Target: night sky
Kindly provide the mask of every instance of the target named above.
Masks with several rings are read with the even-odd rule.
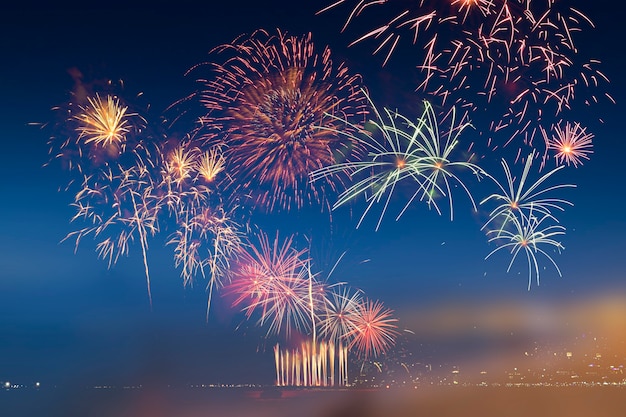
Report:
[[[386,67],[381,68],[382,56],[371,56],[372,44],[348,45],[356,35],[339,33],[345,14],[340,10],[314,15],[327,1],[296,2],[276,0],[258,2],[157,1],[145,2],[53,2],[45,6],[29,1],[14,2],[0,11],[0,126],[2,179],[0,190],[0,379],[60,383],[118,383],[167,380],[182,382],[273,382],[272,347],[264,343],[263,332],[217,297],[207,323],[205,282],[185,288],[163,237],[150,241],[153,308],[149,305],[138,244],[112,268],[96,256],[94,241],[84,240],[75,255],[73,241],[59,242],[74,229],[71,193],[63,190],[72,174],[55,165],[48,166],[48,138],[53,135],[58,114],[53,108],[70,102],[78,71],[85,80],[124,80],[119,95],[149,109],[147,115],[157,121],[169,105],[195,91],[195,77],[184,73],[198,63],[208,61],[210,49],[260,28],[284,30],[297,36],[310,31],[317,46],[330,45],[335,59],[345,61],[352,71],[361,74],[375,102],[412,116],[420,95],[414,91],[412,53],[420,51],[404,44]],[[626,152],[622,118],[626,92],[623,74],[623,5],[608,0],[571,2],[597,25],[575,35],[580,52],[602,61],[602,70],[612,82],[607,88],[616,101],[573,109],[573,117],[584,122],[595,136],[592,158],[581,167],[562,169],[555,179],[578,186],[559,195],[575,204],[557,216],[566,230],[563,253],[553,255],[564,276],[560,278],[550,264],[542,260],[541,283],[527,290],[527,270],[521,260],[506,274],[509,257],[502,251],[486,261],[485,256],[494,248],[481,230],[486,214],[473,213],[469,201],[460,193],[455,199],[455,219],[451,222],[446,211],[440,216],[423,205],[415,205],[396,222],[393,210],[375,233],[376,214],[355,230],[362,208],[358,205],[333,213],[332,232],[327,213],[314,209],[259,215],[258,223],[272,233],[297,234],[299,242],[311,236],[312,253],[323,276],[341,255],[346,253],[330,280],[345,281],[394,310],[400,328],[415,330],[414,345],[419,346],[421,329],[438,326],[437,319],[449,308],[466,317],[447,336],[485,325],[480,317],[499,314],[505,307],[531,315],[529,322],[548,320],[556,327],[569,325],[568,312],[579,306],[593,312],[607,295],[625,295],[626,241],[624,156]],[[468,134],[468,141],[483,141],[475,130]],[[509,328],[492,331],[515,332],[519,323],[512,321]],[[479,198],[485,195],[484,182],[477,187]],[[499,159],[484,162],[498,170]]]

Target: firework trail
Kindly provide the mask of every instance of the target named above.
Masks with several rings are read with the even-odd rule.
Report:
[[[192,217],[179,220],[178,228],[167,243],[175,246],[174,253],[175,266],[180,267],[184,285],[192,284],[199,271],[202,278],[208,279],[207,289],[209,293],[207,309],[208,314],[214,289],[222,287],[230,269],[231,261],[235,260],[242,247],[242,235],[237,224],[224,212],[223,208],[214,209],[206,207]],[[204,269],[208,268],[208,274]]]
[[[223,146],[226,168],[231,178],[230,189],[239,195],[245,195],[254,206],[268,210],[299,208],[311,202],[323,202],[326,190],[320,185],[315,186],[308,181],[309,172],[339,162],[358,151],[358,144],[345,135],[338,134],[339,118],[353,121],[357,125],[364,117],[366,101],[358,75],[352,75],[344,64],[334,64],[329,48],[317,51],[310,34],[300,37],[290,36],[279,31],[274,36],[260,29],[248,37],[241,37],[230,43],[214,49],[213,54],[224,61],[220,64],[213,63],[214,77],[203,82],[204,86],[197,94],[208,113],[201,118],[201,130],[207,144]],[[317,125],[338,129],[316,130]],[[326,187],[329,191],[335,187],[331,181]]]
[[[117,164],[101,171],[99,175],[85,176],[81,189],[75,196],[73,206],[77,211],[71,221],[81,220],[88,225],[68,234],[65,239],[75,239],[76,250],[83,237],[91,236],[98,241],[96,249],[100,258],[108,259],[109,267],[115,264],[121,255],[128,255],[130,242],[138,240],[141,246],[149,300],[152,305],[149,268],[147,258],[148,238],[158,233],[158,206],[150,193],[151,182],[146,169],[140,165],[125,169]]]
[[[451,160],[451,153],[458,147],[460,134],[470,125],[465,116],[458,119],[454,108],[449,112],[450,126],[447,131],[441,131],[433,108],[428,102],[424,102],[424,111],[421,117],[415,122],[404,116],[384,108],[384,117],[370,101],[372,111],[377,120],[368,122],[367,129],[361,129],[357,135],[344,131],[336,131],[344,135],[348,135],[366,149],[367,155],[363,160],[351,161],[336,164],[317,170],[311,174],[312,182],[339,172],[348,172],[354,181],[348,188],[340,193],[333,209],[337,208],[362,195],[366,197],[367,206],[357,225],[357,229],[374,205],[382,202],[383,207],[375,229],[378,230],[396,189],[402,186],[411,190],[411,196],[396,218],[398,220],[414,200],[425,201],[441,215],[436,199],[437,195],[445,197],[449,200],[451,219],[453,215],[453,203],[450,181],[458,183],[468,195],[475,210],[476,206],[469,190],[453,170],[458,168],[467,169],[479,179],[483,169],[468,160]]]
[[[553,0],[539,2],[528,0],[454,0],[450,2],[435,0],[418,0],[409,5],[397,0],[339,0],[321,11],[343,7],[350,7],[343,31],[360,19],[383,23],[354,40],[353,44],[368,41],[376,41],[375,53],[387,51],[383,64],[386,64],[403,39],[407,38],[422,51],[418,65],[423,77],[418,89],[440,100],[441,106],[450,103],[474,112],[480,108],[498,116],[493,118],[489,128],[493,134],[508,132],[504,145],[516,139],[533,148],[534,135],[543,127],[552,123],[544,118],[554,117],[571,108],[575,99],[591,105],[601,99],[597,91],[609,81],[598,68],[599,61],[592,59],[582,62],[573,35],[594,24],[582,12]],[[501,142],[494,143],[488,142],[495,149]],[[582,100],[583,91],[590,94]],[[608,100],[613,101],[611,96],[604,92]]]
[[[76,245],[87,236],[92,236],[98,242],[96,248],[99,256],[108,260],[109,267],[115,264],[121,255],[128,255],[130,243],[138,241],[141,246],[149,297],[151,302],[150,276],[147,257],[148,240],[163,229],[163,224],[173,220],[177,226],[168,243],[175,246],[174,255],[175,266],[180,267],[184,285],[190,284],[198,272],[206,278],[205,268],[209,270],[209,304],[213,289],[222,284],[231,258],[235,256],[241,244],[241,235],[238,224],[232,220],[231,215],[219,202],[217,184],[224,167],[224,159],[218,147],[202,150],[189,140],[178,143],[166,140],[159,141],[147,134],[146,120],[137,114],[128,111],[128,106],[115,96],[96,94],[86,99],[86,104],[72,107],[79,109],[75,115],[71,111],[65,122],[72,128],[64,141],[51,140],[51,153],[71,170],[79,172],[80,181],[73,180],[67,188],[79,184],[73,203],[76,213],[72,220],[86,222],[85,226],[69,234],[65,239],[75,239]]]
[[[537,285],[539,285],[540,279],[539,263],[536,257],[540,254],[549,260],[561,277],[561,272],[554,260],[546,250],[551,247],[559,252],[564,249],[563,245],[554,238],[565,234],[565,228],[558,224],[550,224],[555,222],[555,218],[549,214],[539,212],[539,218],[533,212],[532,203],[527,214],[521,211],[509,213],[506,223],[508,229],[492,230],[487,232],[490,237],[489,242],[494,242],[499,246],[488,254],[485,260],[500,250],[509,249],[512,256],[507,269],[507,274],[521,251],[526,256],[528,271],[528,290],[530,290],[533,276],[535,276]]]
[[[277,386],[346,386],[348,382],[348,352],[346,347],[336,348],[332,342],[328,343],[324,341],[318,343],[304,342],[298,348],[292,349],[281,348],[279,344],[275,345],[274,350]]]
[[[192,141],[187,140],[173,145],[167,142],[161,146],[158,180],[153,191],[158,199],[158,205],[162,214],[175,222],[176,228],[166,244],[174,246],[174,265],[181,270],[181,277],[185,286],[193,283],[198,274],[204,279],[208,280],[207,287],[208,292],[207,313],[209,312],[213,291],[222,286],[230,268],[231,260],[235,259],[243,244],[240,226],[233,218],[233,210],[227,210],[222,203],[218,183],[224,169],[225,161],[219,148],[201,149]]]

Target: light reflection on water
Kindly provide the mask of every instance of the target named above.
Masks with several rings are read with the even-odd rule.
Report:
[[[470,416],[493,417],[512,416],[553,417],[557,416],[580,417],[622,417],[625,412],[626,387],[565,388],[537,387],[514,388],[508,387],[441,387],[437,388],[372,390],[347,389],[341,390],[319,389],[250,389],[238,388],[184,389],[137,389],[133,390],[101,389],[64,390],[60,389],[0,391],[0,408],[2,415],[60,417],[206,417],[212,416],[259,417],[406,417]]]

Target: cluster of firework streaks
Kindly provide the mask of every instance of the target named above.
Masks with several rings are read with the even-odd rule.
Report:
[[[86,226],[67,235],[66,239],[75,238],[77,248],[80,241],[87,236],[93,236],[98,242],[96,249],[100,257],[108,260],[109,266],[116,263],[120,256],[128,255],[130,242],[139,240],[141,248],[149,297],[151,301],[150,277],[147,259],[148,238],[158,232],[157,211],[155,203],[147,191],[151,186],[152,181],[149,174],[155,149],[142,138],[146,121],[136,113],[131,113],[117,96],[108,95],[104,98],[97,94],[87,98],[86,103],[69,108],[66,122],[70,127],[70,133],[61,140],[53,137],[50,142],[52,156],[70,170],[78,173],[79,180],[72,180],[66,188],[79,184],[72,206],[77,210],[72,221],[81,220],[86,222]]]
[[[553,126],[554,133],[551,137],[547,132],[542,131],[548,150],[557,152],[554,157],[558,166],[565,164],[569,166],[571,164],[575,167],[582,164],[584,160],[589,160],[589,155],[593,152],[592,147],[592,142],[593,134],[587,132],[585,128],[578,123],[574,123],[566,122],[563,128],[562,123],[556,124]]]
[[[71,170],[79,173],[80,181],[72,180],[67,188],[78,185],[72,205],[77,210],[72,221],[83,221],[86,225],[68,234],[65,239],[74,239],[77,247],[87,235],[95,238],[97,254],[108,261],[109,267],[128,254],[131,243],[138,241],[141,247],[149,299],[152,304],[148,256],[149,240],[161,231],[164,220],[175,219],[176,229],[168,243],[175,246],[174,254],[175,266],[180,267],[184,285],[190,284],[197,274],[209,279],[209,289],[221,284],[229,266],[230,259],[235,256],[241,244],[239,226],[221,204],[213,196],[216,191],[213,186],[216,178],[224,168],[224,161],[217,149],[202,150],[189,143],[181,143],[173,147],[166,141],[159,142],[145,132],[146,120],[136,113],[130,113],[117,96],[96,94],[86,99],[86,104],[77,106],[77,111],[70,110],[65,122],[71,127],[66,139],[51,139],[51,154]]]
[[[361,129],[355,135],[349,130],[337,130],[338,134],[347,135],[368,151],[364,159],[356,161],[349,161],[329,166],[313,172],[311,176],[313,182],[341,171],[348,172],[354,183],[341,193],[333,207],[335,209],[349,202],[360,195],[364,195],[367,202],[367,206],[357,225],[358,228],[374,204],[382,202],[383,207],[375,229],[379,228],[396,188],[406,184],[412,194],[396,218],[398,220],[414,200],[424,201],[441,215],[436,196],[442,196],[449,201],[450,215],[453,220],[453,199],[450,182],[454,181],[464,189],[475,210],[476,205],[468,188],[454,171],[459,168],[468,170],[479,179],[483,172],[481,168],[471,161],[472,155],[466,160],[451,159],[451,154],[458,147],[459,137],[464,130],[471,126],[464,116],[458,118],[454,107],[449,113],[449,128],[442,132],[434,110],[430,103],[424,101],[424,112],[415,122],[396,112],[384,108],[384,116],[370,100],[372,112],[377,119],[368,124],[372,129]]]
[[[358,145],[347,136],[335,133],[337,118],[347,118],[357,123],[363,120],[366,104],[359,75],[351,75],[346,65],[333,63],[329,47],[317,52],[310,33],[299,37],[280,32],[272,35],[259,29],[248,37],[241,37],[231,43],[215,48],[211,53],[224,62],[210,64],[215,74],[213,78],[200,81],[204,87],[196,94],[208,113],[201,117],[203,136],[206,144],[222,147],[231,181],[228,188],[233,194],[246,194],[252,204],[270,211],[295,207],[300,208],[311,202],[324,202],[325,192],[334,189],[335,183],[329,182],[326,187],[315,186],[308,181],[309,173],[358,153]],[[319,125],[331,128],[326,130],[315,129]]]
[[[489,219],[483,227],[489,237],[489,242],[494,242],[499,246],[486,256],[486,259],[502,249],[509,248],[512,257],[506,272],[510,270],[520,251],[526,255],[528,263],[528,289],[530,289],[534,273],[538,285],[540,277],[537,255],[542,254],[553,264],[560,276],[561,273],[556,263],[546,250],[550,248],[559,252],[565,248],[555,237],[565,234],[565,228],[561,226],[554,215],[555,211],[563,211],[567,205],[573,205],[567,200],[550,196],[553,191],[576,187],[572,184],[561,184],[549,186],[544,186],[547,181],[564,166],[559,166],[539,177],[536,181],[529,184],[527,182],[536,155],[532,152],[526,159],[523,171],[519,179],[513,176],[510,168],[505,160],[501,162],[507,182],[505,186],[501,184],[493,177],[489,175],[500,191],[490,195],[480,202],[487,205],[490,201],[496,202],[497,206],[490,212]]]
[[[360,291],[353,292],[343,284],[328,285],[321,281],[311,271],[311,261],[306,250],[296,250],[292,236],[281,242],[277,234],[272,243],[265,233],[259,233],[258,244],[249,244],[247,250],[243,251],[232,271],[231,283],[226,286],[225,293],[234,296],[233,306],[241,308],[249,320],[256,312],[259,326],[267,325],[269,335],[285,334],[288,339],[295,330],[300,334],[312,334],[314,344],[319,336],[322,340],[340,348],[346,347],[365,359],[379,356],[392,347],[397,333],[392,311],[383,307],[383,303],[365,298]]]
[[[335,346],[333,342],[322,341],[317,344],[309,342],[304,342],[296,349],[281,349],[280,344],[275,345],[274,350],[276,373],[276,386],[303,386],[307,387],[320,386],[348,386],[348,349],[344,346]]]
[[[236,294],[233,306],[240,307],[248,318],[259,313],[258,326],[268,326],[267,334],[311,334],[315,346],[327,345],[316,336],[332,338],[344,353],[343,380],[347,379],[347,353],[349,348],[365,359],[382,354],[392,346],[396,332],[391,310],[359,296],[350,298],[342,306],[332,307],[345,293],[339,294],[312,274],[307,251],[296,251],[291,238],[279,245],[278,236],[273,243],[261,232],[258,245],[250,243],[222,201],[225,194],[233,201],[247,201],[242,195],[262,191],[251,201],[268,211],[302,207],[307,201],[323,203],[326,190],[309,183],[309,174],[314,170],[356,155],[361,151],[360,144],[334,129],[348,119],[355,130],[364,118],[366,97],[359,76],[351,76],[344,65],[334,66],[327,47],[319,56],[314,50],[310,35],[298,38],[279,33],[273,36],[259,30],[248,38],[216,49],[221,57],[229,51],[236,55],[218,67],[216,80],[209,81],[196,96],[208,111],[183,141],[145,134],[145,121],[112,95],[88,97],[86,105],[66,118],[66,123],[75,126],[63,143],[53,140],[50,145],[57,158],[69,161],[71,169],[77,166],[84,179],[75,196],[76,220],[84,220],[89,226],[70,233],[66,238],[75,238],[77,247],[83,238],[92,235],[97,241],[97,252],[113,266],[136,240],[141,244],[149,297],[152,304],[148,260],[148,240],[162,231],[171,231],[165,244],[173,247],[175,267],[179,268],[184,285],[192,285],[196,277],[207,279],[209,307],[215,289],[226,285],[225,295]],[[334,330],[332,314],[340,311],[347,316]],[[129,141],[131,133],[136,133],[137,143]],[[215,131],[225,133],[216,140]],[[84,161],[75,157],[89,155]],[[95,158],[98,151],[105,156]],[[332,190],[337,185],[329,181]]]
[[[508,139],[488,144],[495,149],[502,143],[506,145],[517,138],[524,144],[533,147],[534,136],[553,118],[570,109],[575,100],[581,102],[582,89],[593,91],[584,101],[590,105],[601,99],[595,91],[609,81],[598,68],[599,61],[592,59],[582,63],[573,58],[579,53],[573,37],[585,27],[593,26],[591,20],[579,11],[554,0],[541,1],[521,0],[455,0],[451,2],[435,0],[417,0],[409,6],[398,0],[339,0],[320,11],[348,6],[349,10],[343,31],[360,19],[383,23],[359,37],[352,44],[370,40],[376,42],[375,53],[387,51],[383,64],[387,63],[403,38],[408,37],[421,51],[418,67],[424,76],[417,89],[439,99],[443,106],[447,103],[471,110],[485,109],[493,117],[489,128],[493,134],[508,132]],[[604,91],[604,97],[613,102],[611,95]]]
[[[311,332],[316,340],[317,322],[321,323],[320,331],[337,341],[340,347],[352,348],[365,359],[382,354],[391,347],[396,333],[391,311],[383,308],[381,303],[350,296],[342,306],[330,307],[345,295],[334,292],[311,273],[310,259],[305,258],[307,251],[296,251],[291,238],[279,245],[278,235],[272,245],[265,234],[259,234],[259,245],[244,244],[238,225],[229,217],[222,206],[214,204],[216,179],[225,168],[224,157],[218,148],[212,147],[204,151],[189,141],[172,144],[166,141],[153,147],[154,151],[142,158],[134,150],[129,168],[116,161],[105,161],[101,166],[91,167],[93,173],[85,176],[74,202],[77,212],[73,219],[86,221],[89,225],[66,236],[75,239],[77,247],[83,238],[90,235],[99,240],[97,251],[102,258],[107,258],[111,267],[121,255],[128,255],[130,243],[138,239],[141,245],[149,296],[151,301],[150,281],[147,255],[149,238],[156,235],[164,218],[173,219],[176,227],[166,244],[174,246],[174,265],[180,268],[184,285],[190,284],[197,275],[209,279],[209,304],[215,287],[222,286],[224,277],[228,274],[229,282],[226,293],[238,294],[234,304],[241,307],[249,318],[256,310],[260,312],[259,326],[268,325],[268,334],[278,334],[284,330],[288,337],[293,329],[301,333]],[[104,122],[96,130],[91,123],[89,132],[81,123],[76,128],[77,135],[74,144],[85,147],[112,146],[122,155],[125,148],[121,144],[132,123],[125,115],[126,107],[93,106],[80,108],[83,113],[70,119],[86,123],[88,112],[93,112],[94,119],[102,120],[108,117],[107,111],[115,110],[117,132]],[[333,329],[333,313],[345,314],[346,319]],[[106,102],[115,103],[110,95]],[[60,147],[67,148],[68,141]]]

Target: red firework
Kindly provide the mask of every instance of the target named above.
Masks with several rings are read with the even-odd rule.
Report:
[[[384,308],[381,302],[364,299],[357,307],[355,313],[350,315],[351,323],[353,328],[347,336],[352,340],[348,349],[356,349],[357,353],[365,359],[379,356],[389,350],[395,344],[395,339],[398,334],[396,325],[397,319],[392,317],[392,310]]]

